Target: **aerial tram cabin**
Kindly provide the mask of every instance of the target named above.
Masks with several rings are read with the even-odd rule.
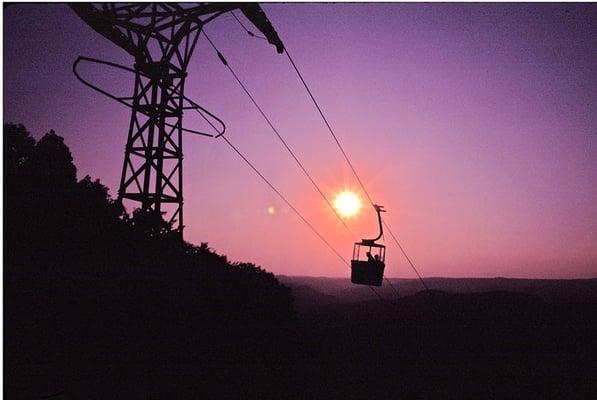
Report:
[[[379,229],[379,235],[374,239],[364,239],[360,242],[355,242],[353,250],[353,255],[351,263],[351,283],[358,284],[376,286],[381,286],[383,280],[385,265],[385,246],[375,242],[383,236],[383,228],[381,216],[381,212],[385,212],[383,206],[373,205],[378,215]]]

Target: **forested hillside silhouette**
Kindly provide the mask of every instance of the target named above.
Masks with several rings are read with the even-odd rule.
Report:
[[[155,396],[165,398],[165,393],[151,393],[151,387],[167,388],[167,376],[172,377],[172,389],[186,391],[176,382],[234,391],[239,380],[260,382],[253,388],[283,385],[281,363],[288,363],[291,358],[288,353],[294,339],[295,319],[291,292],[270,273],[250,263],[232,263],[224,256],[214,253],[205,242],[198,246],[181,242],[176,232],[158,214],[136,210],[130,216],[108,193],[108,188],[88,176],[78,180],[72,156],[62,137],[51,130],[36,141],[22,124],[4,124],[5,305],[5,387],[8,394],[28,394],[33,398],[58,392],[83,394],[72,385],[87,374],[106,374],[106,379],[90,379],[104,384],[88,389],[100,397],[113,383],[123,398]]]

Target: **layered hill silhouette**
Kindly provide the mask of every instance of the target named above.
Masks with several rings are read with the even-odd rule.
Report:
[[[597,366],[597,304],[585,298],[581,302],[547,301],[534,294],[510,291],[479,290],[467,293],[457,293],[438,290],[421,291],[382,303],[368,294],[368,300],[356,300],[367,294],[341,289],[343,280],[312,278],[297,278],[298,286],[293,285],[295,278],[283,277],[283,281],[294,290],[302,335],[320,346],[325,357],[326,373],[335,378],[325,382],[326,391],[338,398],[497,398],[501,399],[524,398],[560,398],[589,399],[593,397],[597,386],[594,376]],[[304,284],[320,281],[317,290]],[[574,290],[575,281],[567,290]],[[333,296],[322,287],[335,292]]]
[[[425,283],[429,289],[442,291],[448,293],[479,293],[500,291],[533,295],[549,303],[557,304],[568,303],[597,303],[597,279],[524,279],[502,278],[443,278],[427,277]],[[353,303],[365,301],[370,301],[377,297],[365,287],[353,285],[348,278],[337,278],[279,275],[278,279],[292,290],[298,307],[307,307],[311,304],[324,305],[328,303]],[[410,296],[425,289],[418,279],[408,279],[388,278],[393,286],[385,285],[377,289],[384,298],[391,299],[398,297]]]

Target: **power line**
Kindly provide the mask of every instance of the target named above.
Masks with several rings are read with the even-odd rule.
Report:
[[[237,147],[233,145],[229,139],[225,136],[221,136],[231,149],[236,152],[255,173],[279,196],[287,205],[311,230],[345,265],[350,268],[350,264],[348,262],[323,236],[290,202],[247,158],[240,151]],[[396,307],[395,303],[382,297],[371,285],[367,287],[383,302],[388,302]]]
[[[290,62],[318,111],[338,147],[352,171],[360,186],[373,207],[374,202],[366,189],[355,168],[337,137],[335,133],[322,110],[294,61],[288,51],[288,47],[285,47],[285,52]],[[390,233],[392,237],[411,267],[417,275],[424,288],[428,290],[428,288],[422,277],[413,263],[386,222],[384,224]]]
[[[274,133],[281,142],[303,172],[332,211],[350,234],[354,237],[356,236],[341,217],[338,212],[313,178],[284,139],[252,95],[240,79],[232,67],[228,63],[222,54],[217,48],[213,42],[204,32],[205,36],[212,47],[217,53],[218,56],[222,62],[228,69],[246,94],[250,99],[261,115]]]
[[[254,33],[246,27],[236,15],[233,10],[231,13],[236,20],[240,25],[246,32],[246,33],[252,37],[264,40],[266,40],[268,39],[260,35]]]
[[[267,185],[275,192],[312,231],[342,260],[342,262],[348,266],[350,265],[342,256],[315,228],[290,202],[248,159],[240,152],[236,146],[234,146],[226,136],[221,136],[224,140],[245,162]]]
[[[373,201],[356,171],[356,170],[343,148],[332,128],[306,82],[303,77],[291,56],[290,55],[287,48],[285,48],[285,53],[308,93],[323,120],[337,145],[344,157],[352,171],[363,191],[366,195],[370,203],[374,205]]]
[[[385,276],[382,278],[388,283],[395,295],[398,300],[400,297],[398,290],[396,289],[389,279]]]
[[[321,115],[328,126],[331,131],[331,129],[323,113],[317,104],[312,94],[303,78],[286,49],[285,48],[287,56],[294,67],[300,78],[318,109]],[[368,193],[364,188],[364,186],[360,180],[352,164],[349,160],[334,133],[332,131],[332,134],[349,164],[372,205],[374,203]],[[231,12],[234,17],[241,27],[245,30],[248,35],[262,39],[266,39],[263,37],[257,36],[246,27],[237,17],[233,12]],[[384,280],[387,282],[394,292],[397,298],[399,297],[399,293],[389,279],[384,276]],[[247,91],[233,71],[232,72],[239,83],[260,111],[262,111]],[[349,231],[354,238],[355,236],[336,212],[337,216],[343,224]],[[324,195],[326,202],[330,203]],[[332,208],[335,213],[335,209],[332,206]],[[268,122],[270,121],[264,116]]]
[[[230,71],[240,86],[250,99],[279,139],[290,153],[293,158],[297,163],[334,213],[350,234],[356,239],[356,236],[337,212],[328,199],[323,193],[290,148],[253,97],[246,87],[241,81],[238,76],[218,49],[210,38],[206,34],[206,37],[213,49],[217,52],[218,56],[222,62]],[[286,49],[286,53],[306,88],[309,94],[316,105],[321,115],[331,131],[330,125],[319,107],[307,85]],[[332,130],[332,134],[358,180],[369,200],[373,204],[372,200],[358,176],[352,164],[348,158],[335,134]],[[245,26],[233,12],[231,12],[234,17],[243,30],[253,37],[258,37]],[[399,293],[389,279],[384,276],[384,279],[389,285],[398,299]]]
[[[342,219],[310,175],[271,122],[267,116],[235,72],[230,66],[221,52],[220,52],[204,30],[203,33],[223,64],[227,67],[243,90],[251,100],[262,116],[302,170],[347,230],[354,236],[354,234]],[[342,261],[346,265],[350,268],[350,264],[338,252],[288,200],[229,140],[226,136],[221,136],[226,142],[247,164],[255,173],[259,175],[262,179],[300,218]],[[384,299],[372,286],[368,286],[380,300],[387,301],[393,305],[396,305],[391,301]],[[244,27],[235,15],[235,19]]]
[[[393,239],[406,259],[410,265],[411,267],[417,275],[422,284],[426,290],[430,290],[429,289],[421,275],[419,273],[413,262],[411,260],[390,228],[386,222],[384,220],[384,224]]]

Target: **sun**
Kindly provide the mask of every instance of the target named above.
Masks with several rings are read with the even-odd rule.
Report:
[[[352,217],[356,215],[360,209],[362,205],[359,197],[356,193],[346,190],[339,193],[336,197],[334,201],[334,206],[337,212],[343,217]]]

